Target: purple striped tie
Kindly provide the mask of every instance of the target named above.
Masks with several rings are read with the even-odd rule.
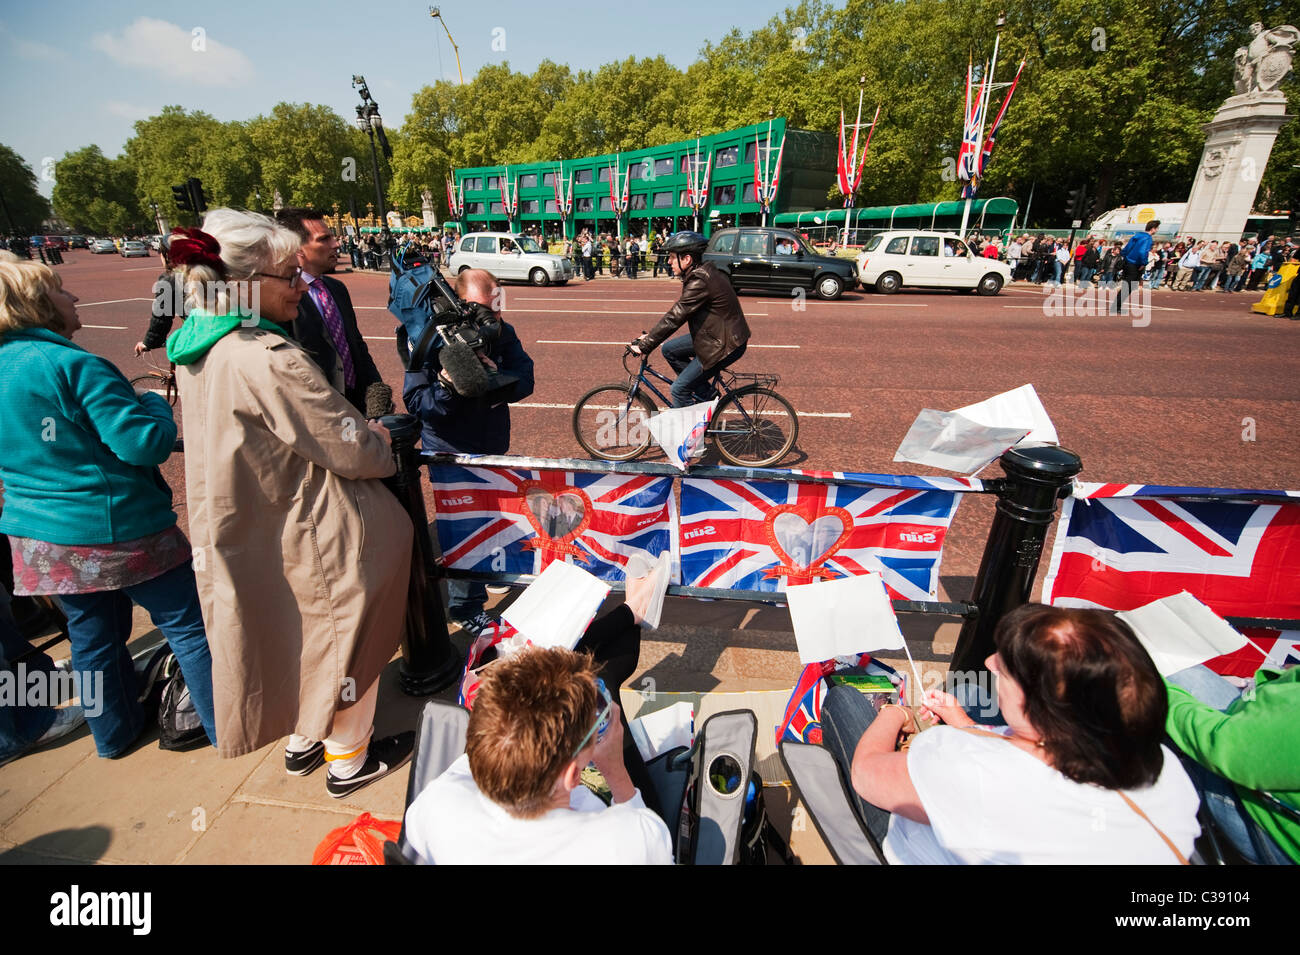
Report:
[[[345,385],[350,388],[355,386],[355,372],[351,355],[347,343],[341,315],[334,300],[322,281],[318,279],[310,285],[309,290],[322,316],[325,327],[343,365]]]

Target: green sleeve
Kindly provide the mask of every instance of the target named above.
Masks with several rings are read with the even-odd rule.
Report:
[[[1300,737],[1295,728],[1300,717],[1300,685],[1293,679],[1257,686],[1254,698],[1241,701],[1232,713],[1223,713],[1197,700],[1187,691],[1166,682],[1169,704],[1167,730],[1175,745],[1199,764],[1244,788],[1289,791],[1300,789]]]

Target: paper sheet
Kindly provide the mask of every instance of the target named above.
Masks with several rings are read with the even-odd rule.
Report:
[[[894,456],[894,462],[911,462],[967,474],[977,471],[1001,455],[1029,433],[1029,426],[996,428],[978,424],[959,413],[923,409],[915,420]]]
[[[694,706],[689,702],[680,702],[637,718],[628,724],[634,741],[643,760],[647,762],[659,755],[679,746],[691,747],[694,736]]]
[[[534,646],[573,648],[577,644],[610,590],[609,585],[578,567],[557,560],[552,562],[502,614],[502,619],[522,633]]]
[[[1132,610],[1117,613],[1133,630],[1152,658],[1163,677],[1246,646],[1247,639],[1190,593],[1185,591]]]
[[[1019,388],[996,395],[983,401],[953,410],[976,424],[992,428],[1025,427],[1030,429],[1024,441],[1058,443],[1058,435],[1047,413],[1032,384],[1026,384]]]
[[[903,638],[889,597],[879,573],[862,575],[786,588],[786,593],[801,663],[806,664],[822,662],[840,656],[904,647]]]
[[[672,557],[670,551],[663,551],[652,565],[648,567],[643,557],[636,555],[629,559],[625,568],[626,578],[636,578],[649,576],[653,578],[653,589],[650,602],[645,612],[642,625],[651,629],[657,629],[660,621],[667,587],[670,583],[672,570]]]

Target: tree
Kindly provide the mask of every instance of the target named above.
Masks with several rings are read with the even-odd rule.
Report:
[[[12,148],[0,144],[0,227],[9,232],[24,233],[36,232],[50,213],[50,204],[37,192],[37,179],[32,170]]]
[[[104,157],[99,147],[91,145],[67,154],[57,164],[55,170],[56,183],[53,192],[54,207],[59,216],[76,229],[98,235],[138,234],[153,231],[152,214],[142,214],[136,199],[136,182],[132,166],[124,159],[109,159]]]

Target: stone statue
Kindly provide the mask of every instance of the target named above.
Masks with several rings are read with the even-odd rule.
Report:
[[[285,207],[281,194],[277,188],[273,194],[273,211],[278,212]]]
[[[1285,25],[1266,31],[1261,22],[1254,22],[1250,27],[1252,38],[1247,47],[1238,48],[1234,56],[1234,90],[1239,94],[1258,91],[1269,92],[1276,90],[1278,86],[1291,72],[1295,46],[1300,40],[1300,29],[1290,25]]]

